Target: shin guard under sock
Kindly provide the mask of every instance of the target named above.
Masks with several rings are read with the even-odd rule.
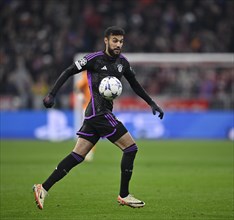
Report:
[[[120,191],[120,195],[122,198],[126,197],[129,193],[129,184],[132,174],[133,166],[135,157],[138,149],[136,145],[137,144],[134,144],[128,147],[123,150],[123,154],[121,164],[121,176]]]
[[[70,154],[61,161],[58,165],[54,171],[49,177],[42,185],[45,190],[47,191],[57,182],[61,179],[74,167],[83,161],[85,159],[80,155],[79,155],[74,152],[73,152]]]

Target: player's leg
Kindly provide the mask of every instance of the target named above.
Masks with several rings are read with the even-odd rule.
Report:
[[[135,198],[129,194],[129,184],[132,174],[134,160],[137,152],[137,147],[133,139],[123,124],[111,113],[106,114],[95,118],[92,122],[92,124],[96,129],[101,137],[106,138],[116,145],[121,149],[122,149],[123,153],[121,164],[121,175],[120,194],[118,200],[121,204],[128,205],[132,207],[144,207],[145,203]]]
[[[93,143],[83,138],[79,137],[75,146],[75,147],[71,153],[60,162],[56,168],[52,173],[46,180],[46,181],[41,184],[34,184],[33,188],[35,200],[37,205],[39,209],[43,209],[44,201],[45,198],[49,190],[54,184],[60,180],[74,167],[82,162],[89,151],[94,145]]]
[[[86,156],[85,159],[85,161],[89,162],[93,161],[95,151],[96,147],[94,146],[89,152]]]
[[[121,163],[121,174],[120,191],[119,195],[122,197],[124,197],[128,196],[129,192],[129,184],[132,174],[134,162],[137,151],[137,147],[133,139],[129,133],[128,131],[126,134],[125,134],[114,143],[121,149],[123,153]]]
[[[67,174],[68,174],[71,169],[82,162],[83,162],[84,158],[89,151],[93,146],[93,143],[85,139],[79,137],[74,148],[72,152],[60,162],[54,171],[49,177],[42,185],[45,190],[47,191],[57,182],[61,179]]]
[[[137,199],[132,196],[129,192],[129,185],[132,175],[134,162],[136,154],[138,149],[133,138],[132,137],[129,132],[127,132],[121,137],[116,141],[114,142],[118,147],[122,149],[123,153],[122,159],[121,162],[121,175],[120,188],[120,192],[118,198],[118,202],[122,205],[127,205],[134,208],[138,207],[142,207],[146,204],[144,202]]]
[[[87,154],[97,142],[98,141],[100,137],[93,129],[86,120],[84,122],[81,128],[77,133],[79,137],[74,148],[72,152],[60,162],[54,171],[43,184],[35,184],[33,187],[34,194],[35,198],[37,204],[40,209],[43,209],[44,200],[46,195],[47,195],[48,190],[57,182],[63,178],[71,169],[82,162]]]

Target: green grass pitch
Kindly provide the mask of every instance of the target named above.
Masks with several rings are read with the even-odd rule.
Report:
[[[90,163],[85,162],[75,168],[49,191],[49,195],[45,201],[45,206],[42,211],[37,208],[34,202],[32,187],[33,183],[40,183],[48,177],[60,161],[73,149],[74,141],[57,142],[35,141],[10,140],[6,141],[1,140],[1,199],[0,220],[7,220],[106,220],[181,220],[199,220],[224,220],[233,219],[233,141],[189,141],[165,140],[147,141],[141,140],[137,141],[139,149],[135,162],[133,175],[131,183],[131,193],[146,202],[146,207],[139,209],[134,209],[124,206],[119,206],[116,201],[119,189],[121,151],[116,147],[107,141],[100,141],[97,146],[94,161]]]

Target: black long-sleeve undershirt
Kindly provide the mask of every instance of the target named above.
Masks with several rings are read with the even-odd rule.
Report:
[[[134,92],[144,100],[150,105],[151,105],[153,101],[149,96],[144,89],[139,83],[135,77],[135,75],[128,76],[126,75],[125,77],[129,83]]]
[[[78,70],[75,64],[73,63],[72,65],[67,68],[67,69],[63,71],[54,84],[50,93],[51,94],[55,97],[58,91],[70,76],[74,75],[79,72],[78,71]]]

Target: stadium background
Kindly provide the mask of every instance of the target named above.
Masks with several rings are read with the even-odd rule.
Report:
[[[138,79],[150,95],[168,112],[167,116],[161,126],[165,134],[148,134],[147,130],[142,130],[144,120],[140,114],[134,125],[132,122],[128,126],[130,130],[134,129],[133,133],[137,133],[135,137],[170,138],[227,138],[233,135],[232,115],[233,111],[233,41],[233,1],[223,0],[191,1],[166,1],[160,0],[118,1],[103,0],[99,1],[36,1],[29,2],[25,0],[16,1],[1,1],[1,27],[2,31],[0,56],[1,60],[1,85],[0,89],[1,113],[1,138],[19,138],[23,130],[17,125],[26,120],[27,114],[38,120],[36,124],[27,128],[31,131],[46,125],[52,113],[47,115],[41,101],[60,73],[72,63],[76,54],[95,51],[103,49],[103,31],[107,26],[116,25],[122,26],[127,32],[124,49],[124,53],[145,53],[145,57],[149,53],[168,54],[181,53],[186,57],[188,53],[193,54],[229,54],[231,61],[226,66],[219,63],[211,65],[198,64],[189,66],[179,65],[172,67],[158,63],[152,67],[146,63],[140,64],[133,64],[136,70]],[[149,113],[149,109],[144,102],[135,97],[131,89],[124,82],[124,93],[116,102],[116,111],[141,111]],[[73,110],[73,79],[70,79],[62,88],[57,97],[56,110]],[[187,124],[188,131],[184,130],[182,125],[180,134],[174,134],[177,120],[173,113],[178,112],[186,112],[185,119],[180,119],[183,125],[189,120],[193,123]],[[65,128],[67,122],[69,127],[74,127],[74,116],[69,114],[64,116],[58,124],[49,126]],[[29,133],[26,128],[23,138],[34,138],[38,135]],[[154,132],[160,132],[160,125],[155,125]],[[204,124],[208,125],[207,129],[199,129]],[[220,124],[215,123],[215,118],[220,118]],[[15,126],[10,126],[9,120],[15,123]],[[206,131],[210,134],[201,134]],[[199,116],[204,119],[197,120]],[[207,111],[213,111],[210,115]],[[187,117],[191,111],[191,117]],[[149,117],[148,122],[153,120]]]
[[[116,102],[116,113],[144,147],[138,164],[139,173],[135,181],[153,187],[156,182],[156,191],[143,187],[136,189],[152,203],[160,201],[157,207],[150,207],[143,212],[119,211],[110,204],[112,215],[107,211],[100,198],[99,210],[88,203],[79,204],[84,212],[73,207],[78,201],[71,197],[67,203],[75,214],[81,213],[80,219],[146,219],[233,219],[233,189],[233,144],[234,130],[233,101],[234,69],[233,64],[234,40],[234,1],[230,0],[139,0],[119,1],[105,0],[69,0],[65,1],[45,0],[0,0],[0,25],[1,29],[0,48],[0,91],[1,185],[1,219],[75,219],[72,213],[62,213],[54,206],[42,216],[32,210],[21,206],[30,204],[31,194],[24,199],[25,193],[38,177],[32,170],[48,175],[48,168],[52,169],[65,152],[69,151],[74,143],[73,137],[75,132],[74,123],[74,78],[70,79],[61,89],[58,95],[55,109],[48,111],[42,106],[42,99],[60,73],[72,63],[77,54],[103,49],[103,31],[107,26],[120,25],[127,31],[123,53],[166,54],[180,54],[184,55],[215,54],[231,56],[232,61],[223,65],[218,62],[211,65],[200,63],[193,65],[180,64],[176,66],[139,64],[134,64],[138,79],[150,95],[161,104],[165,112],[165,119],[161,121],[150,113],[150,109],[134,95],[124,81],[124,92]],[[87,164],[79,174],[87,179],[86,173],[90,173],[97,178],[96,173],[105,168],[102,164],[110,163],[110,173],[119,173],[113,168],[118,166],[118,160],[105,142],[100,142],[95,157],[96,169],[91,169]],[[83,189],[94,190],[94,198],[101,189],[81,182]],[[61,194],[66,197],[69,190],[61,183]],[[89,194],[81,198],[93,200],[93,195]],[[114,193],[107,190],[105,201]],[[85,204],[92,207],[93,212],[85,209]],[[191,206],[185,208],[185,202],[191,202]],[[43,160],[46,165],[41,165],[40,160],[48,154]],[[21,200],[15,202],[17,194]],[[197,205],[196,200],[200,200],[201,206]],[[104,157],[107,151],[110,159]],[[201,177],[195,172],[202,172]],[[76,178],[71,173],[71,180]],[[192,194],[186,195],[187,189]],[[163,181],[158,180],[157,176],[161,177]],[[20,194],[17,189],[24,190]],[[29,175],[25,176],[25,169]],[[171,179],[176,182],[170,184]],[[60,142],[67,139],[69,142]],[[106,176],[101,172],[101,177]],[[111,178],[109,173],[106,178]],[[15,208],[11,209],[14,202]],[[152,172],[158,174],[152,176]]]

